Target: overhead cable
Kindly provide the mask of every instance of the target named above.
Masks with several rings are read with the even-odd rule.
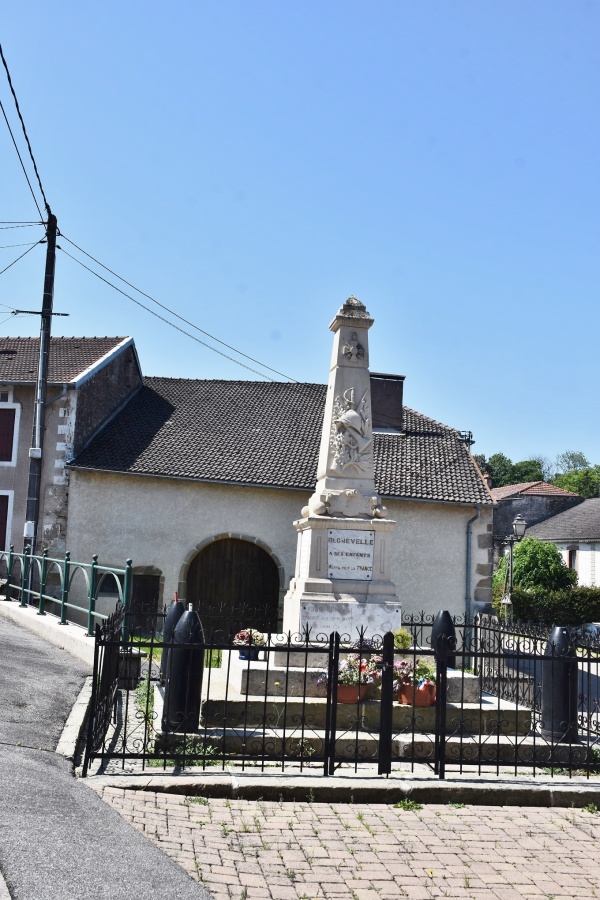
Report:
[[[276,380],[265,374],[256,370],[237,360],[203,341],[186,331],[137,300],[130,295],[79,260],[63,248],[57,245],[57,249],[59,249],[71,259],[96,277],[133,302],[166,324],[210,350],[232,362],[252,372],[260,377],[274,382]]]
[[[42,213],[23,162],[22,158],[15,139],[7,116],[2,102],[0,100],[0,107],[4,116],[5,121],[11,137],[22,168],[35,204],[38,210],[40,217],[42,217]]]
[[[0,276],[25,256],[36,246],[43,241],[37,241],[31,245],[28,249],[14,260],[10,264],[0,271]]]
[[[50,215],[51,211],[45,195],[36,163],[20,109],[16,94],[12,84],[11,76],[0,43],[0,54],[7,76],[8,81],[15,104],[16,109],[20,120],[23,132],[37,179],[38,183],[44,202],[47,213]],[[38,205],[38,209],[41,218],[42,216]]]
[[[296,380],[250,356],[221,340],[183,317],[145,292],[141,290],[105,265],[83,249],[61,232],[60,234],[61,238],[66,240],[79,251],[118,279],[141,295],[145,297],[162,309],[189,326],[242,357],[283,378],[291,382]],[[143,308],[147,309],[142,303]]]

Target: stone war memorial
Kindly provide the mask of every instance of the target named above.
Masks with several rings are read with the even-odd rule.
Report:
[[[299,385],[252,386],[233,395],[249,401],[256,391],[262,391],[232,443],[237,451],[244,435],[260,435],[257,456],[279,465],[309,450],[304,476],[282,505],[280,488],[262,518],[249,486],[238,487],[224,506],[239,522],[220,532],[208,546],[252,544],[249,517],[242,532],[244,490],[257,533],[273,527],[272,545],[290,543],[289,562],[276,568],[281,592],[275,591],[277,614],[267,618],[251,603],[235,608],[246,574],[250,571],[248,598],[263,603],[269,580],[250,553],[240,557],[237,566],[213,559],[206,578],[189,579],[198,589],[176,600],[155,634],[131,631],[122,608],[96,631],[94,690],[84,765],[145,766],[152,759],[165,769],[228,764],[332,775],[340,767],[371,765],[370,774],[433,773],[436,777],[473,767],[499,770],[555,766],[593,769],[598,736],[596,687],[590,688],[597,665],[597,648],[574,647],[567,628],[519,631],[477,607],[470,583],[475,576],[487,578],[485,555],[492,550],[491,498],[470,454],[471,433],[460,433],[403,405],[403,376],[370,373],[368,339],[373,320],[362,302],[350,296],[332,319],[333,347],[327,385]],[[210,589],[224,598],[225,629],[211,628]],[[235,411],[220,420],[211,406],[219,437],[218,463]],[[319,395],[311,418],[298,423],[311,393]],[[449,611],[458,584],[462,606]],[[429,607],[415,610],[415,596],[427,599]],[[122,692],[115,716],[110,714],[117,690]],[[250,457],[251,437],[246,437],[243,459]],[[280,405],[265,403],[269,389]],[[276,471],[271,484],[282,486]],[[206,527],[217,527],[206,514]],[[219,591],[229,581],[230,594]]]
[[[298,536],[296,570],[284,602],[283,631],[322,638],[335,630],[347,637],[355,637],[361,629],[366,636],[381,635],[400,627],[401,609],[390,572],[391,562],[390,537],[396,523],[389,518],[375,490],[368,335],[373,320],[363,304],[352,296],[341,307],[330,325],[334,336],[323,423],[315,491],[302,511],[302,518],[294,523]]]

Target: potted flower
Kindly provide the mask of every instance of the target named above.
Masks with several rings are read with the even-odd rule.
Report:
[[[258,660],[260,648],[264,646],[266,642],[263,634],[255,629],[250,628],[239,631],[234,637],[233,640],[234,645],[246,648],[239,651],[239,656],[240,660]]]
[[[435,662],[418,658],[414,660],[401,660],[394,663],[394,686],[400,703],[420,707],[432,706],[436,699],[436,685],[435,681],[436,675]]]
[[[381,676],[380,671],[376,668],[374,662],[364,658],[357,654],[349,654],[343,659],[339,661],[337,679],[337,703],[356,703],[364,699],[369,685],[379,683]],[[317,679],[317,685],[326,685],[328,680],[327,672],[322,672]]]

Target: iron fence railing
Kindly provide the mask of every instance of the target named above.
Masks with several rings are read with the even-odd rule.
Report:
[[[101,769],[122,768],[231,766],[309,770],[332,776],[339,768],[369,766],[381,775],[427,767],[443,779],[449,771],[507,772],[598,773],[600,739],[599,686],[600,647],[569,638],[567,650],[546,630],[507,628],[492,619],[454,620],[440,632],[438,616],[406,617],[402,625],[410,632],[410,647],[395,647],[393,633],[368,641],[365,636],[264,634],[264,645],[243,646],[208,635],[180,643],[163,633],[164,616],[154,616],[155,630],[97,626],[95,684],[102,683],[102,665],[108,665],[119,684],[113,694],[97,690],[90,712],[91,724],[85,762],[86,773],[95,760]],[[348,667],[358,666],[359,674],[347,695]],[[114,675],[114,653],[119,653],[119,677]],[[428,666],[434,669],[431,679],[413,676],[426,675]]]
[[[124,568],[99,565],[97,555],[93,556],[91,563],[73,562],[68,551],[62,558],[49,557],[47,549],[40,555],[32,555],[26,552],[17,553],[11,545],[10,551],[0,551],[0,570],[5,598],[18,601],[20,606],[36,606],[39,615],[52,614],[60,619],[61,624],[76,624],[85,627],[88,635],[93,635],[95,623],[106,620],[119,603],[129,610],[132,586],[132,561],[128,559]],[[102,596],[109,596],[107,612],[101,612],[97,607]]]

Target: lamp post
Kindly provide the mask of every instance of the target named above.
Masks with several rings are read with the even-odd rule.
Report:
[[[502,599],[502,604],[505,611],[505,621],[508,621],[510,615],[512,615],[512,598],[514,582],[513,578],[514,566],[514,544],[520,542],[524,537],[527,526],[527,524],[519,513],[515,518],[512,524],[513,533],[505,538],[503,545],[509,547],[508,591],[504,595]]]

